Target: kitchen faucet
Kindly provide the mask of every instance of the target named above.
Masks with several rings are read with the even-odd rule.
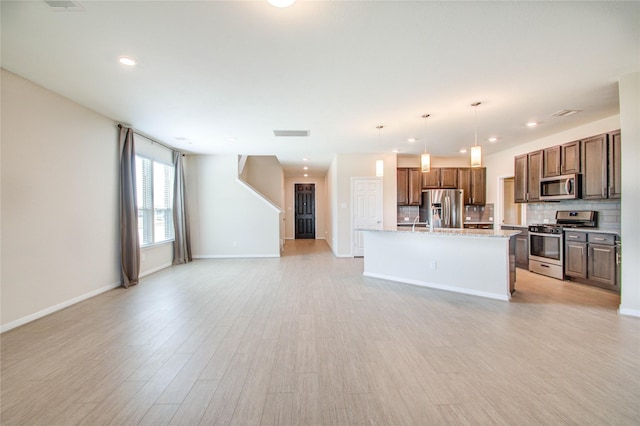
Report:
[[[414,220],[413,223],[412,228],[412,232],[415,232],[415,229],[416,223],[419,219],[419,215],[417,215]]]

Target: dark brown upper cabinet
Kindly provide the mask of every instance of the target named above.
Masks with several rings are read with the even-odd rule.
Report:
[[[408,169],[404,168],[397,168],[397,205],[408,205],[409,198],[408,197]]]
[[[540,179],[543,175],[543,149],[515,157],[514,162],[514,201],[518,203],[531,202],[540,201]]]
[[[543,177],[547,177],[560,176],[561,172],[561,150],[560,146],[553,146],[555,147],[545,148],[543,155]]]
[[[598,199],[607,198],[608,187],[607,186],[607,168],[608,164],[607,159],[607,134],[603,134],[582,140],[582,167],[583,175],[582,179],[583,185],[582,198],[587,199]]]
[[[458,168],[440,168],[440,188],[454,189],[458,188]]]
[[[458,187],[463,190],[463,196],[464,200],[463,204],[468,205],[484,205],[486,202],[486,168],[482,167],[483,168],[458,168]]]
[[[422,189],[436,189],[440,188],[440,168],[431,168],[430,172],[422,172]]]
[[[619,130],[608,134],[608,157],[609,179],[608,186],[609,184],[608,197],[611,198],[621,198],[621,133]]]
[[[576,141],[561,145],[561,155],[560,153],[561,161],[561,175],[574,174],[581,173],[581,146],[580,141]]]
[[[421,205],[422,196],[421,191],[421,181],[422,177],[419,169],[401,168],[397,168],[397,204],[401,206],[416,206]]]

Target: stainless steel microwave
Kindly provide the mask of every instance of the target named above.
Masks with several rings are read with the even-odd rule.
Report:
[[[581,174],[571,174],[540,179],[540,200],[555,200],[574,199],[581,198]]]

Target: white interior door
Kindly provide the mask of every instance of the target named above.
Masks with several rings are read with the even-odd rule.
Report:
[[[352,253],[354,257],[364,255],[363,234],[359,229],[383,229],[383,223],[382,184],[382,179],[378,178],[352,178]]]

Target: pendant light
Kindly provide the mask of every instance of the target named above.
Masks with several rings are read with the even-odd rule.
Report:
[[[376,173],[376,177],[383,177],[384,175],[384,164],[383,160],[376,160],[375,166]],[[377,130],[378,128],[379,138],[379,144],[381,147],[381,129],[385,126],[381,125],[376,126]]]
[[[425,141],[424,143],[425,147],[424,152],[421,156],[421,170],[423,173],[430,172],[430,155],[431,154],[427,153],[427,149],[426,144],[427,146],[426,137],[427,130],[426,119],[431,115],[429,114],[425,114],[421,116],[424,120],[425,124]]]
[[[481,147],[477,143],[477,108],[482,102],[475,102],[471,104],[475,109],[475,144],[471,148],[471,167],[481,167],[482,163],[482,151]]]

